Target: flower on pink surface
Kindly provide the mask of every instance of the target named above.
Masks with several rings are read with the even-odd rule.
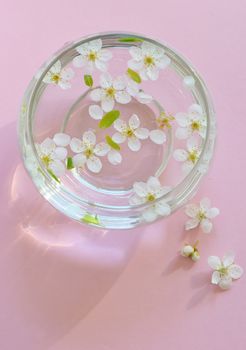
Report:
[[[208,261],[209,266],[215,271],[212,274],[211,283],[217,285],[222,289],[228,289],[232,286],[232,281],[240,278],[243,274],[243,268],[236,264],[234,262],[235,257],[233,253],[228,253],[221,259],[217,256],[209,256]]]

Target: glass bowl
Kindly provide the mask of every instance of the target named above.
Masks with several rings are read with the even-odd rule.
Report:
[[[157,220],[167,216],[187,202],[195,192],[201,179],[207,171],[213,153],[215,137],[215,121],[214,112],[207,88],[199,75],[187,60],[168,46],[150,38],[138,34],[110,32],[92,35],[67,44],[50,58],[38,71],[31,81],[24,96],[20,115],[19,136],[24,163],[27,170],[39,191],[53,206],[66,215],[82,223],[110,229],[127,229]]]

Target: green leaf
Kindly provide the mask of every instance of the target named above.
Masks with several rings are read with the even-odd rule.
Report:
[[[89,86],[87,87],[92,87],[93,85],[93,79],[91,75],[84,75],[84,79],[85,85]]]
[[[117,118],[118,120],[120,113],[120,111],[116,110],[112,110],[104,115],[99,124],[99,127],[103,129],[110,127]]]
[[[112,148],[116,150],[120,150],[120,146],[115,142],[113,141],[111,137],[107,135],[105,138],[108,145]]]
[[[125,38],[121,38],[117,41],[122,42],[143,42],[143,39],[135,37],[123,37]]]
[[[74,168],[74,166],[72,157],[68,157],[67,159],[67,163],[66,166],[67,164],[67,169],[70,170]]]
[[[51,169],[47,169],[48,173],[50,174],[53,179],[59,183],[60,183],[60,181],[57,177],[53,172]]]
[[[141,84],[141,78],[139,74],[135,71],[129,68],[128,67],[127,72],[128,76],[134,81],[139,84],[140,82]]]
[[[100,223],[98,217],[90,214],[85,214],[83,218],[81,220],[82,222],[91,224],[100,225]]]

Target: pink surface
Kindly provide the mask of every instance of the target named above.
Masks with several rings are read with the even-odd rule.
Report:
[[[246,5],[244,0],[228,1],[180,1],[176,0],[156,1],[125,1],[121,3],[109,0],[95,2],[69,1],[10,1],[2,2],[0,27],[1,43],[1,94],[0,145],[1,171],[0,292],[0,350],[7,350],[139,350],[188,349],[213,350],[228,349],[244,350],[246,346],[246,287],[245,278],[233,284],[232,291],[221,292],[209,284],[210,270],[207,264],[207,257],[212,254],[221,255],[230,250],[234,250],[239,264],[246,268],[245,203],[245,183],[246,173],[245,140],[246,125],[245,120],[245,55]],[[17,114],[22,94],[32,74],[49,55],[64,43],[89,33],[120,29],[128,31],[141,32],[167,42],[190,59],[202,74],[211,90],[217,112],[219,131],[215,159],[211,170],[202,185],[197,198],[207,194],[221,210],[221,215],[216,220],[214,233],[209,236],[198,233],[202,258],[195,264],[178,257],[177,253],[183,242],[196,237],[198,232],[186,234],[183,229],[185,217],[182,211],[163,221],[139,230],[119,232],[103,232],[82,227],[59,214],[40,198],[23,169],[19,155],[16,139],[16,126]]]

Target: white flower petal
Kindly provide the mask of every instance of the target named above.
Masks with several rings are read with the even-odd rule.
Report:
[[[89,43],[85,43],[81,45],[80,44],[77,48],[76,46],[76,51],[82,55],[87,55],[89,52]]]
[[[125,77],[120,76],[118,77],[114,80],[113,85],[114,89],[118,90],[122,90],[125,89],[126,85]]]
[[[134,47],[130,47],[129,52],[132,57],[136,60],[138,61],[142,59],[143,55],[142,54],[142,50],[140,48],[136,47],[132,46]]]
[[[107,69],[107,65],[106,63],[101,61],[102,60],[95,60],[95,64],[96,68],[103,72],[105,72]]]
[[[218,208],[212,207],[214,208],[211,208],[208,210],[206,216],[207,214],[207,217],[211,219],[214,218],[219,215],[220,212]]]
[[[113,98],[103,98],[101,102],[102,109],[106,112],[108,112],[112,110],[113,110],[114,106],[115,103]]]
[[[63,163],[59,160],[56,160],[52,162],[49,167],[52,171],[57,177],[62,177],[60,176],[64,175],[65,171],[65,167]]]
[[[188,156],[188,154],[186,150],[182,149],[176,149],[173,154],[174,159],[177,161],[183,162],[187,160]]]
[[[140,121],[137,115],[135,114],[134,114],[130,117],[129,122],[129,124],[130,128],[135,130],[136,129],[140,126]]]
[[[112,136],[112,140],[117,143],[120,144],[124,142],[125,142],[126,138],[127,137],[123,135],[119,132],[117,132]]]
[[[219,284],[219,283],[221,279],[221,277],[219,271],[214,271],[212,274],[211,283],[216,285]]]
[[[137,96],[137,100],[141,103],[143,104],[147,104],[151,102],[153,99],[153,97],[152,96],[145,93],[141,91],[140,91]]]
[[[50,138],[46,138],[40,145],[41,151],[45,153],[51,153],[56,147],[55,142]]]
[[[199,220],[197,218],[193,218],[189,220],[185,223],[185,230],[189,230],[195,228],[199,225]]]
[[[102,119],[103,115],[103,111],[101,107],[98,105],[90,105],[89,108],[89,114],[93,119],[98,120]]]
[[[61,80],[58,84],[58,86],[65,90],[71,88],[71,83],[67,81],[63,80]]]
[[[226,267],[227,267],[233,264],[235,257],[234,253],[232,252],[227,253],[224,257],[223,256],[222,262],[225,268]]]
[[[129,200],[129,204],[132,205],[139,205],[144,203],[144,199],[136,195],[134,195],[130,197]]]
[[[132,59],[128,61],[128,67],[133,70],[136,71],[138,71],[143,68],[143,61],[137,61],[133,59]]]
[[[209,198],[203,198],[200,202],[200,207],[206,211],[209,209],[210,209],[211,205],[211,202]]]
[[[152,208],[150,208],[144,211],[143,213],[143,217],[145,220],[145,221],[149,222],[153,222],[157,217],[158,214],[156,212],[153,206]]]
[[[150,176],[147,182],[147,186],[148,192],[153,193],[155,193],[160,190],[161,186],[160,182],[158,178],[153,176]]]
[[[165,216],[170,215],[171,211],[171,209],[169,205],[165,202],[163,201],[161,201],[155,204],[155,209],[158,214],[162,216]]]
[[[203,219],[200,224],[201,226],[202,231],[205,233],[210,233],[212,229],[213,225],[211,221],[208,219]]]
[[[62,79],[67,80],[71,80],[74,76],[75,74],[72,68],[66,67],[68,68],[63,68],[61,72],[61,75]]]
[[[137,128],[134,132],[135,136],[140,139],[143,140],[148,138],[149,134],[149,130],[146,128]]]
[[[73,60],[73,65],[76,67],[84,67],[82,66],[86,65],[87,61],[86,57],[84,57],[80,55],[76,56]]]
[[[87,158],[86,160],[86,156],[80,153],[81,154],[76,154],[73,158],[73,163],[76,168],[83,167],[86,162]]]
[[[170,65],[171,61],[171,60],[168,56],[164,55],[163,56],[155,61],[158,68],[163,69]]]
[[[102,142],[100,143],[99,143],[95,146],[94,151],[95,155],[100,156],[105,156],[110,150],[110,146],[107,144],[103,142]]]
[[[84,146],[81,140],[77,138],[72,138],[71,142],[70,143],[70,147],[73,152],[78,153],[82,152],[84,150]]]
[[[100,84],[102,88],[106,89],[112,86],[113,82],[112,78],[110,74],[106,72],[107,73],[103,73],[100,77]]]
[[[123,90],[121,91],[117,91],[115,94],[115,98],[118,103],[125,104],[129,103],[131,101],[131,97],[129,93],[127,91]]]
[[[188,151],[193,151],[195,148],[197,151],[198,147],[198,142],[196,137],[193,136],[191,137],[187,140],[187,147]]]
[[[156,143],[157,144],[163,144],[166,140],[166,134],[161,130],[157,129],[155,130],[151,130],[149,134],[149,136],[152,142]]]
[[[190,136],[190,132],[189,132],[188,128],[184,128],[180,127],[179,129],[178,127],[175,134],[176,138],[181,139],[181,140],[186,139]]]
[[[238,265],[234,264],[232,264],[228,269],[228,271],[232,279],[238,279],[242,276],[244,271],[243,272],[243,268]]]
[[[110,163],[114,165],[116,165],[120,164],[122,160],[122,156],[121,156],[120,152],[117,151],[112,149],[113,150],[110,150],[107,156]]]
[[[96,135],[93,133],[95,132],[93,132],[89,130],[89,131],[84,132],[83,137],[83,142],[90,145],[95,145],[96,143]]]
[[[152,68],[148,68],[147,71],[147,75],[150,79],[154,81],[158,79],[159,75],[159,69],[156,67],[150,67]]]
[[[50,68],[50,72],[51,72],[55,74],[57,74],[61,72],[61,61],[59,60]]]
[[[102,48],[102,40],[100,39],[96,39],[94,40],[93,40],[89,42],[88,41],[88,46],[90,50],[97,52],[98,51]]]
[[[178,113],[175,115],[175,119],[180,127],[187,127],[189,125],[190,121],[189,116],[185,113]]]
[[[232,283],[232,280],[230,276],[223,276],[220,281],[219,284],[219,286],[220,288],[225,290],[230,288]]]
[[[203,113],[202,107],[198,104],[192,104],[189,108],[189,110],[188,110],[191,115],[196,115],[201,116]]]
[[[100,101],[102,97],[102,89],[98,88],[97,88],[93,90],[92,90],[90,94],[91,99],[96,102]]]
[[[148,192],[147,184],[143,182],[135,182],[133,185],[133,189],[136,194],[140,197],[142,198],[147,196]]]
[[[208,259],[208,264],[212,269],[217,270],[222,266],[222,264],[221,259],[217,256],[209,256]]]
[[[127,126],[126,122],[121,119],[117,119],[114,123],[114,127],[117,131],[121,132],[124,131],[127,127]]]
[[[182,165],[182,171],[184,175],[186,175],[193,169],[194,165],[191,161],[185,161]]]
[[[197,205],[193,204],[188,204],[185,209],[185,214],[190,217],[193,218],[195,218],[198,214],[200,209]]]
[[[98,157],[94,156],[93,156],[89,158],[86,163],[89,170],[93,172],[94,173],[98,173],[100,172],[102,168],[102,164],[101,161]]]
[[[58,147],[54,150],[53,154],[54,153],[56,159],[63,160],[67,157],[67,149],[63,147]]]
[[[59,146],[65,147],[70,143],[71,137],[68,135],[64,133],[59,133],[55,134],[53,139],[56,145]]]
[[[113,56],[111,51],[110,51],[106,49],[101,49],[98,55],[100,60],[103,61],[109,61],[112,57]]]
[[[141,148],[141,143],[139,139],[135,137],[132,137],[128,138],[128,146],[132,151],[136,152],[140,150]]]

